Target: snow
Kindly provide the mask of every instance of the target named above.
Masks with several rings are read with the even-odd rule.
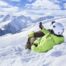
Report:
[[[0,37],[0,66],[66,66],[66,10],[59,10],[61,9],[58,4],[53,3],[49,0],[37,0],[33,3],[31,4],[27,4],[25,5],[25,9],[19,9],[16,5],[15,7],[11,5],[6,2],[4,1],[6,0],[0,0],[0,29],[4,31],[5,30],[5,26],[9,26],[8,25],[10,26],[6,28],[9,30],[10,30],[10,29],[14,31],[16,31],[19,29],[21,31],[18,33],[16,32],[15,34],[9,33],[8,34],[6,29],[6,34],[1,36]],[[33,52],[29,50],[27,50],[25,49],[25,45],[27,41],[28,37],[28,33],[32,31],[38,31],[39,29],[38,24],[41,20],[42,21],[44,26],[48,29],[48,28],[52,28],[50,26],[51,21],[52,21],[55,20],[57,22],[59,22],[63,24],[65,29],[64,34],[63,34],[65,39],[64,43],[54,46],[53,49],[52,49],[45,53],[39,53]],[[12,1],[17,1],[17,2],[20,0],[14,0]],[[64,9],[66,5],[64,3]],[[12,26],[13,27],[16,29],[13,30]],[[33,0],[29,0],[30,2]],[[54,3],[55,0],[53,0]],[[22,28],[19,28],[20,26]],[[24,26],[26,25],[27,27]],[[52,8],[49,8],[50,7]],[[9,28],[10,27],[12,28]]]
[[[66,42],[63,43],[59,45],[54,46],[53,49],[52,49],[46,53],[38,53],[30,51],[25,49],[25,45],[27,40],[28,34],[29,32],[34,30],[35,31],[36,29],[36,32],[38,28],[39,30],[38,25],[38,23],[35,24],[37,25],[34,25],[26,29],[22,32],[12,35],[13,34],[8,34],[1,37],[0,38],[0,66],[66,66],[66,58],[65,60],[66,56]],[[58,19],[54,21],[61,22],[64,26],[65,30],[64,35],[66,41],[66,34],[65,36],[66,32],[66,26],[65,28],[66,24],[66,21],[65,23],[66,19],[66,18],[61,18],[63,19]],[[45,27],[49,26],[49,23],[52,21],[48,21],[50,22],[44,23]]]

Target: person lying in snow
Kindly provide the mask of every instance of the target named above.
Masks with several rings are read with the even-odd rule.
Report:
[[[62,24],[60,23],[56,23],[54,20],[52,23],[52,29],[50,30],[51,29],[48,30],[45,28],[44,27],[41,22],[40,22],[39,26],[41,30],[37,32],[32,32],[29,34],[28,41],[27,40],[26,48],[33,50],[31,51],[40,52],[47,52],[49,50],[53,48],[53,46],[61,43],[64,42],[64,38],[62,34],[63,34],[64,30],[64,28]]]

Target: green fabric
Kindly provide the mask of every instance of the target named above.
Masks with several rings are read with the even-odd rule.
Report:
[[[37,44],[37,46],[40,42],[41,38],[37,38],[34,42],[34,44]]]
[[[30,38],[34,36],[34,31],[33,31],[29,33],[28,36]]]
[[[40,52],[45,52],[53,48],[54,45],[59,44],[63,42],[64,42],[64,37],[59,37],[55,35],[50,33],[50,32],[45,29],[40,30],[45,34],[42,38],[41,37],[39,41],[38,39],[33,43],[37,44],[37,47],[33,44],[31,48],[33,50],[31,51]],[[37,42],[36,43],[36,41],[37,41]]]
[[[51,33],[49,31],[44,28],[41,30],[44,34]]]

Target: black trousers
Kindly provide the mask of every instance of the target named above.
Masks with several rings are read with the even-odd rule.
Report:
[[[25,48],[27,49],[31,49],[31,47],[33,43],[36,39],[36,38],[44,36],[44,33],[40,31],[36,32],[35,32],[33,37],[31,38],[28,37],[28,38]]]

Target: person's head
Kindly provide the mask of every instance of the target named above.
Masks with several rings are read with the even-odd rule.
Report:
[[[62,35],[64,31],[64,26],[60,23],[53,21],[52,20],[51,27],[52,25],[52,29],[54,33],[54,34],[58,35]]]

